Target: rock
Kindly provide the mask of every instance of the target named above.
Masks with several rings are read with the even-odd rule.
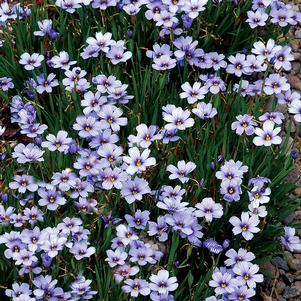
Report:
[[[289,298],[293,298],[299,296],[300,294],[299,290],[295,287],[286,287],[283,294],[283,297],[287,299]]]
[[[291,42],[291,46],[294,51],[299,50],[300,46],[300,41],[296,39],[292,41]]]
[[[286,288],[286,284],[284,282],[280,281],[276,284],[276,291],[279,295],[283,293],[284,289]]]
[[[295,214],[293,213],[292,212],[289,216],[284,219],[284,223],[287,225],[291,223],[294,219],[295,218]],[[290,153],[290,148],[287,152],[288,156]]]
[[[270,276],[274,278],[277,272],[277,268],[272,263],[268,262],[263,262],[265,263],[260,264],[260,268],[267,271],[269,275],[267,276]]]
[[[286,301],[286,299],[285,299],[281,296],[279,296],[278,301]]]
[[[297,52],[295,52],[294,55],[294,60],[296,61],[300,61],[301,57],[301,53]],[[296,63],[293,63],[293,65],[296,65]]]
[[[301,91],[301,80],[298,76],[294,75],[290,75],[289,78],[290,83],[292,87],[293,88],[297,90]]]
[[[294,284],[294,285],[298,290],[301,295],[301,281],[296,281]]]
[[[297,39],[301,39],[301,29],[298,29],[297,31],[296,29],[295,36]]]
[[[299,62],[295,62],[294,64],[293,62],[292,69],[293,70],[295,74],[299,74],[299,73],[301,69],[301,64]],[[298,53],[300,58],[299,59],[301,58],[301,53]]]
[[[297,210],[295,213],[295,218],[299,220],[301,220],[301,210]],[[300,190],[301,193],[301,188],[299,188]],[[298,189],[297,187],[296,189]]]
[[[290,129],[290,133],[295,133],[296,131],[296,127],[293,121],[291,120],[287,120],[285,124],[285,128],[287,133]]]
[[[289,268],[285,260],[278,256],[274,258],[273,258],[272,262],[280,269],[284,270],[285,271],[289,271]]]
[[[297,187],[294,191],[294,194],[297,195],[301,194],[301,187]]]

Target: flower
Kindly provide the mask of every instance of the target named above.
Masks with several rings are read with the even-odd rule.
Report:
[[[216,295],[227,294],[234,292],[235,288],[238,284],[237,281],[230,273],[226,272],[223,273],[219,271],[214,271],[212,275],[212,280],[209,281],[209,286],[215,288],[214,290]]]
[[[284,236],[280,237],[282,245],[291,252],[300,251],[301,249],[301,242],[299,237],[295,235],[296,231],[294,228],[290,227],[284,227]]]
[[[176,130],[185,130],[185,129],[193,126],[194,125],[194,121],[190,116],[190,112],[188,109],[184,110],[180,107],[176,107],[172,105],[168,105],[170,106],[163,107],[163,119],[169,123],[165,125],[165,129],[169,131]]]
[[[192,87],[187,81],[186,83],[182,84],[182,86],[181,87],[184,92],[180,93],[180,97],[183,98],[187,98],[187,102],[190,104],[192,104],[199,100],[204,98],[206,93],[208,92],[207,88],[201,86],[201,83],[197,82],[194,83]]]
[[[255,131],[255,130],[254,126],[258,126],[257,125],[256,121],[254,121],[253,116],[250,116],[246,114],[242,115],[240,115],[236,116],[237,121],[233,122],[231,125],[231,129],[234,130],[235,130],[236,134],[241,135],[244,133],[249,136],[253,134]]]
[[[238,263],[249,262],[253,261],[255,259],[255,255],[251,252],[249,252],[245,249],[241,248],[237,251],[233,249],[228,250],[225,254],[228,259],[225,260],[226,267],[227,266],[234,266],[238,264]]]
[[[95,249],[94,247],[88,247],[88,245],[87,241],[82,240],[78,242],[75,242],[71,249],[70,248],[70,253],[74,254],[76,256],[74,256],[76,260],[80,260],[84,258],[88,258],[93,254],[94,254],[96,250]]]
[[[62,197],[60,193],[55,190],[57,189],[53,188],[48,189],[44,188],[40,188],[38,191],[38,194],[41,198],[38,202],[40,206],[47,206],[47,209],[50,210],[54,211],[55,210],[60,206],[58,205],[63,205],[66,203],[66,199]]]
[[[178,286],[177,279],[176,277],[169,277],[169,272],[166,270],[161,270],[156,274],[158,275],[152,274],[149,278],[150,282],[149,286],[151,290],[157,292],[162,295],[167,294],[172,291],[176,290]]]
[[[54,151],[65,152],[69,149],[69,144],[71,143],[72,139],[67,137],[68,135],[69,134],[65,131],[62,130],[58,132],[56,136],[52,134],[47,135],[46,137],[47,141],[42,142],[42,147],[47,149],[52,152]]]
[[[189,178],[189,177],[186,176],[193,171],[196,167],[196,164],[192,162],[187,162],[187,163],[183,160],[182,160],[177,163],[177,167],[171,164],[167,166],[166,170],[172,174],[169,175],[169,179],[178,179],[183,183],[184,183],[188,182]]]
[[[50,93],[52,92],[52,88],[58,86],[59,84],[58,80],[56,78],[55,80],[55,75],[54,73],[50,73],[47,77],[46,80],[44,74],[40,74],[37,78],[38,85],[37,85],[36,89],[39,94],[41,94],[45,92]]]
[[[176,60],[172,58],[168,55],[161,55],[160,57],[156,57],[154,58],[152,66],[155,70],[162,71],[170,69],[173,69],[176,65]]]
[[[185,1],[185,5],[183,7],[183,11],[192,19],[196,19],[194,18],[198,17],[199,13],[200,12],[205,10],[205,5],[207,4],[208,0],[188,0],[190,1]]]
[[[125,261],[128,255],[127,253],[122,251],[118,249],[114,250],[116,251],[108,250],[106,252],[107,256],[108,257],[104,260],[107,261],[110,266],[110,267],[114,267],[118,265],[122,266],[123,265],[125,264]]]
[[[129,226],[138,229],[144,229],[146,226],[149,219],[150,212],[146,210],[144,211],[142,211],[138,209],[133,216],[127,214],[126,213],[125,218]]]
[[[241,215],[241,219],[237,218],[239,217],[232,216],[229,221],[234,227],[232,230],[234,235],[237,235],[241,233],[246,240],[250,240],[254,237],[253,233],[257,233],[261,230],[257,227],[256,227],[259,223],[260,222],[257,216],[250,216],[248,212],[242,212]]]
[[[246,69],[245,71],[246,65],[246,58],[245,54],[236,54],[236,56],[234,56],[232,55],[228,57],[228,61],[229,60],[231,64],[228,64],[226,68],[226,71],[231,74],[235,74],[237,77],[241,77],[243,73],[246,73]]]
[[[51,65],[51,67],[56,68],[60,68],[64,70],[68,70],[70,67],[71,66],[77,63],[76,61],[70,61],[70,59],[69,54],[65,51],[60,51],[58,55],[52,57],[47,63]]]
[[[44,161],[43,157],[44,151],[41,151],[37,146],[32,143],[29,144],[25,146],[24,144],[20,143],[15,146],[14,151],[11,156],[16,159],[18,163],[24,164],[24,163],[37,161],[39,162]]]
[[[211,103],[207,104],[203,102],[199,103],[198,103],[196,108],[191,110],[193,111],[192,112],[198,116],[201,120],[205,120],[213,118],[217,113],[217,110],[213,107]]]
[[[37,68],[41,66],[41,62],[44,60],[44,56],[37,53],[33,53],[31,56],[29,53],[23,53],[20,58],[19,63],[23,65],[26,70],[31,71],[29,70],[34,70],[34,68]]]
[[[150,150],[148,149],[143,150],[141,154],[139,150],[137,147],[134,147],[129,149],[128,154],[129,152],[129,156],[125,156],[123,157],[123,161],[129,165],[127,166],[126,171],[126,172],[133,176],[135,173],[140,173],[146,170],[147,167],[151,166],[156,164],[156,159],[152,157],[149,158],[150,152]]]
[[[287,79],[286,77],[282,77],[278,74],[270,74],[266,79],[264,85],[263,91],[268,95],[279,94],[286,91],[290,89],[290,85],[287,83]]]
[[[282,140],[280,136],[276,136],[281,130],[280,126],[274,129],[274,122],[269,121],[265,121],[263,125],[263,129],[257,128],[255,130],[255,134],[258,136],[253,138],[253,143],[257,146],[270,146],[273,144],[280,144]]]
[[[108,32],[104,33],[104,34],[101,32],[96,32],[95,37],[95,38],[92,37],[88,37],[86,41],[89,45],[93,46],[98,50],[96,51],[101,51],[105,53],[108,53],[110,49],[110,46],[114,43],[112,39],[112,33]]]
[[[25,193],[26,191],[27,190],[31,192],[37,191],[38,190],[38,186],[35,182],[34,177],[28,175],[24,175],[20,176],[15,174],[14,179],[16,181],[9,183],[9,187],[12,189],[18,189],[18,192],[21,193]]]
[[[253,264],[249,262],[239,262],[234,266],[233,271],[237,276],[237,280],[239,281],[241,285],[246,285],[250,288],[256,288],[256,283],[259,282],[257,283],[263,282],[263,275],[261,274],[256,274],[259,270],[259,266],[255,264]]]
[[[265,26],[268,18],[268,14],[267,14],[263,11],[259,9],[257,11],[253,12],[254,11],[249,11],[247,12],[248,18],[246,21],[250,26],[253,30],[255,28],[258,26]]]
[[[259,119],[261,121],[266,121],[268,120],[274,122],[274,123],[279,125],[282,124],[283,121],[281,120],[285,119],[283,113],[279,112],[266,112],[266,113],[260,116]]]
[[[124,281],[124,285],[122,286],[122,290],[127,293],[131,293],[129,294],[133,297],[138,297],[139,294],[146,296],[150,294],[150,290],[148,282],[145,282],[147,281],[140,279],[136,278],[134,279],[128,279]]]
[[[211,222],[213,219],[214,218],[218,218],[222,217],[223,213],[223,208],[221,204],[216,204],[212,198],[205,198],[201,201],[202,202],[195,205],[195,207],[199,210],[196,210],[195,215],[198,217],[205,217],[205,218],[207,222]]]
[[[293,114],[294,116],[295,121],[297,122],[301,122],[301,101],[299,100],[294,100],[288,105],[288,109],[289,113]]]

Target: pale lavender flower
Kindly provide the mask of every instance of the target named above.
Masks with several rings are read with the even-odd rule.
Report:
[[[136,275],[139,271],[139,267],[137,266],[131,266],[127,264],[123,264],[125,265],[119,266],[117,267],[114,274],[114,277],[117,283],[119,283],[125,279],[131,278],[129,277],[132,276]]]
[[[187,163],[183,160],[182,160],[177,163],[177,167],[173,165],[172,164],[168,165],[166,170],[172,174],[169,175],[169,179],[178,179],[183,183],[189,182],[188,181],[189,179],[188,174],[192,172],[196,167],[196,164],[192,162],[187,162]]]
[[[116,167],[112,168],[107,168],[100,172],[100,176],[102,180],[102,182],[101,184],[103,189],[108,190],[112,189],[114,187],[117,189],[121,189],[123,185],[123,183],[127,181],[129,177],[128,174],[121,169]]]
[[[76,118],[76,122],[73,126],[73,129],[79,131],[79,136],[83,138],[94,137],[98,135],[104,128],[104,126],[95,118],[91,116],[79,116]]]
[[[257,136],[253,138],[253,143],[257,146],[270,146],[274,144],[276,144],[276,145],[280,144],[282,140],[280,136],[277,136],[281,130],[281,128],[279,127],[274,128],[274,122],[267,120],[269,121],[265,121],[263,125],[263,129],[257,128],[255,129],[255,133]]]
[[[273,59],[276,53],[280,50],[281,50],[281,46],[276,45],[274,40],[270,38],[266,44],[266,45],[262,42],[261,41],[255,42],[252,49],[252,53],[256,55],[258,57],[269,61]]]
[[[229,300],[238,301],[250,301],[250,298],[254,296],[255,296],[256,292],[255,290],[246,286],[242,286],[240,287],[236,287],[234,292],[229,295]]]
[[[96,252],[94,251],[96,251],[94,247],[90,247],[88,246],[88,242],[84,240],[82,240],[78,242],[75,242],[73,246],[70,249],[70,253],[74,254],[74,256],[76,260],[80,260],[84,258],[88,258]]]
[[[252,239],[254,235],[253,233],[257,233],[261,230],[257,227],[259,223],[260,222],[257,216],[250,216],[248,212],[242,212],[241,215],[241,219],[237,218],[239,217],[232,216],[229,221],[233,226],[232,230],[234,235],[237,235],[241,233],[246,240],[250,240]]]
[[[156,236],[159,241],[162,242],[166,241],[168,238],[168,234],[166,233],[168,229],[168,226],[163,216],[159,216],[157,219],[157,223],[155,222],[149,221],[148,224],[149,225],[148,234],[150,236]]]
[[[39,147],[31,143],[25,146],[24,144],[20,143],[15,146],[14,151],[11,156],[16,159],[18,163],[23,164],[29,162],[39,161],[38,162],[44,161],[43,157],[44,151],[41,151]]]
[[[256,11],[249,11],[247,12],[248,18],[246,21],[250,26],[253,29],[257,27],[257,26],[261,26],[261,27],[266,25],[266,22],[268,18],[268,14],[267,14],[262,10],[258,10]]]
[[[186,98],[188,103],[191,104],[192,104],[199,100],[204,98],[206,93],[208,92],[207,88],[203,86],[204,87],[202,87],[200,82],[195,82],[192,87],[189,83],[190,82],[185,82],[185,83],[181,85],[181,87],[184,92],[180,93],[180,98]]]
[[[271,9],[270,16],[272,17],[271,19],[271,23],[279,25],[281,27],[285,27],[292,23],[294,23],[292,18],[294,13],[292,10],[289,10],[285,8],[282,8],[278,9]]]
[[[226,70],[227,72],[231,74],[235,74],[237,77],[241,77],[243,73],[246,73],[246,69],[245,71],[246,65],[246,58],[245,54],[239,54],[239,53],[234,56],[232,55],[228,57],[230,64],[227,65]]]
[[[173,107],[171,111],[167,112],[163,106],[164,113],[163,114],[163,119],[169,123],[165,125],[165,129],[170,131],[175,130],[184,130],[193,126],[194,125],[194,121],[190,116],[190,112],[188,109],[184,110],[180,107]]]
[[[27,71],[34,70],[34,68],[40,67],[43,60],[44,60],[44,56],[37,53],[33,53],[31,56],[29,53],[23,53],[20,58],[19,63],[25,66],[24,67]]]
[[[67,169],[61,172],[57,172],[53,173],[51,185],[58,185],[59,190],[64,191],[68,191],[72,187],[75,185],[75,176],[72,172],[71,174],[71,170]]]
[[[254,126],[257,126],[257,124],[255,120],[252,118],[254,117],[246,114],[243,115],[240,115],[236,116],[237,121],[233,122],[231,125],[231,129],[234,130],[235,130],[236,134],[241,135],[244,133],[249,136],[253,134],[255,130]]]
[[[5,92],[9,90],[10,89],[14,88],[14,83],[13,83],[11,78],[5,77],[1,77],[0,80],[0,89]]]
[[[109,58],[112,64],[115,65],[121,62],[125,62],[131,58],[132,57],[132,53],[129,51],[125,51],[124,43],[123,41],[119,41],[115,44],[112,44],[109,51],[106,53],[106,57]]]
[[[44,93],[45,92],[50,93],[52,92],[52,88],[58,86],[59,84],[58,80],[56,78],[55,80],[55,75],[54,73],[50,73],[47,77],[46,79],[44,75],[45,74],[41,74],[37,77],[37,81],[38,83],[36,89],[36,91],[40,94]]]
[[[52,134],[48,134],[46,137],[47,141],[42,142],[42,147],[47,149],[52,152],[55,151],[64,152],[68,151],[69,147],[70,142],[71,144],[72,139],[67,137],[68,135],[69,134],[65,131],[62,130],[58,132],[56,136]]]
[[[221,218],[223,214],[223,208],[221,204],[215,203],[213,199],[211,198],[205,198],[200,202],[202,203],[197,203],[195,206],[198,210],[195,211],[195,216],[198,217],[204,217],[207,222],[212,222],[213,218]]]
[[[70,59],[69,54],[65,51],[61,51],[57,56],[53,56],[47,63],[51,65],[51,67],[55,68],[59,68],[64,70],[68,70],[70,67],[71,66],[77,63],[76,61],[70,61]]]
[[[107,261],[110,267],[114,267],[118,265],[122,266],[123,265],[125,264],[125,260],[127,259],[128,255],[127,253],[122,251],[118,249],[114,250],[116,251],[111,250],[107,250],[106,252],[107,256],[108,257],[104,260]]]
[[[141,201],[144,194],[147,194],[151,192],[148,182],[145,179],[136,177],[132,180],[126,181],[122,183],[121,195],[124,197],[126,201],[130,204],[137,200]]]
[[[196,108],[192,109],[192,112],[196,115],[202,120],[212,119],[216,114],[217,116],[217,112],[216,108],[213,107],[211,103],[206,104],[205,102],[202,102],[198,103]]]
[[[256,274],[259,270],[259,266],[257,264],[253,264],[249,262],[238,262],[233,268],[233,272],[237,275],[236,278],[240,283],[242,285],[246,285],[250,288],[256,288],[256,283],[260,283],[264,280],[262,274]]]
[[[58,192],[57,192],[55,188],[48,189],[46,188],[40,188],[38,191],[38,193],[41,198],[38,202],[40,206],[47,206],[47,210],[48,209],[52,211],[56,210],[60,205],[64,205],[66,203],[66,199]]]
[[[261,115],[258,119],[261,121],[266,121],[268,120],[273,122],[278,125],[282,124],[282,123],[285,118],[283,114],[284,113],[278,112],[266,112],[265,114]]]
[[[230,273],[226,272],[223,273],[217,270],[213,272],[212,276],[212,280],[209,281],[209,286],[213,288],[214,288],[215,294],[217,295],[228,294],[234,292],[235,288],[238,284],[237,280],[233,277]]]
[[[162,71],[170,69],[173,69],[176,65],[176,60],[172,58],[168,55],[162,55],[162,56],[154,58],[154,60],[152,66],[155,70]]]
[[[301,101],[299,100],[294,100],[288,105],[288,109],[289,113],[293,114],[294,116],[295,121],[297,122],[301,122]]]
[[[138,229],[144,229],[149,219],[150,212],[146,210],[145,211],[141,211],[139,208],[134,214],[134,216],[132,216],[127,214],[126,213],[125,218],[129,226]]]
[[[274,65],[275,69],[279,69],[283,68],[286,71],[290,71],[291,69],[291,61],[294,61],[294,56],[292,53],[292,48],[288,46],[285,46],[275,54],[274,61]]]
[[[287,78],[285,77],[283,77],[278,74],[270,74],[265,80],[263,91],[268,95],[279,94],[286,91],[290,89],[290,85],[291,84],[287,83]]]
[[[103,129],[111,128],[113,132],[117,132],[119,131],[121,126],[125,126],[128,122],[126,117],[121,117],[123,113],[123,111],[115,106],[110,104],[105,104],[107,105],[102,106],[100,111],[97,113],[101,120],[101,124]]]
[[[79,5],[83,2],[80,0],[56,0],[55,5],[56,3],[56,6],[60,7],[70,13],[73,14],[76,10],[77,9],[81,7],[81,5]]]
[[[147,167],[151,166],[156,164],[156,159],[153,157],[149,157],[150,153],[150,150],[148,149],[143,150],[142,154],[137,147],[134,147],[129,149],[128,154],[129,152],[129,156],[125,156],[123,157],[123,161],[128,164],[128,165],[125,171],[131,175],[133,175],[138,172],[139,173],[145,171]]]
[[[132,242],[138,240],[138,237],[135,232],[132,231],[132,229],[122,224],[116,227],[117,236],[120,240],[121,238],[122,243],[126,246]]]
[[[299,237],[294,234],[296,234],[296,230],[294,228],[290,227],[284,227],[284,236],[280,237],[282,245],[288,250],[291,252],[300,251],[301,249],[301,242]]]
[[[185,1],[185,4],[182,9],[191,19],[194,19],[198,17],[199,13],[200,12],[205,10],[205,5],[207,4],[208,0],[188,0],[190,1]]]
[[[31,192],[37,191],[38,190],[38,186],[35,182],[35,181],[34,177],[28,175],[24,175],[20,176],[19,175],[15,175],[14,178],[14,182],[10,182],[9,184],[9,188],[12,189],[18,189],[18,192],[21,193],[25,193],[26,191],[27,190]]]
[[[148,282],[144,280],[137,278],[133,279],[128,279],[124,281],[124,285],[122,286],[122,290],[127,293],[128,293],[133,297],[138,297],[139,294],[146,296],[150,294],[150,290]]]
[[[250,262],[254,260],[256,258],[254,254],[245,249],[241,248],[237,251],[233,249],[228,250],[225,254],[228,258],[225,261],[226,266],[234,266],[241,262]]]
[[[177,289],[178,285],[176,277],[171,277],[169,276],[169,272],[166,270],[161,270],[156,274],[158,275],[152,274],[149,279],[150,281],[150,285],[149,285],[151,290],[163,295],[168,293]]]
[[[94,47],[96,47],[97,51],[101,51],[105,53],[108,53],[110,49],[110,47],[113,43],[112,37],[112,33],[108,32],[107,32],[103,34],[102,32],[98,32],[95,34],[95,38],[92,37],[88,37],[86,41],[88,44]]]
[[[47,19],[43,19],[45,20],[39,21],[37,22],[40,30],[38,31],[34,31],[33,35],[34,34],[36,36],[41,36],[43,37],[49,35],[50,37],[53,32],[52,25],[52,20]]]
[[[146,52],[146,56],[153,59],[161,57],[162,55],[166,55],[170,57],[171,57],[173,53],[170,49],[170,46],[167,44],[160,45],[158,44],[154,44],[153,46],[153,50],[147,50]]]

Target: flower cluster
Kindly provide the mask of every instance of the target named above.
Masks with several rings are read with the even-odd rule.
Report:
[[[297,122],[301,122],[301,96],[292,90],[284,73],[292,69],[292,49],[275,38],[252,40],[248,49],[238,49],[234,51],[209,49],[195,34],[205,31],[206,37],[223,43],[204,28],[203,11],[237,3],[226,4],[222,1],[192,0],[121,1],[117,0],[57,0],[54,5],[27,8],[5,2],[0,5],[0,23],[32,32],[35,44],[19,45],[24,39],[24,32],[13,32],[17,45],[13,63],[0,67],[0,94],[9,101],[10,121],[19,128],[17,137],[0,156],[2,162],[7,155],[14,166],[0,187],[0,224],[3,229],[0,236],[5,258],[12,263],[19,276],[10,288],[6,289],[6,296],[16,301],[33,300],[91,300],[102,288],[103,277],[111,272],[127,298],[145,296],[154,301],[172,301],[184,291],[181,282],[192,284],[194,280],[191,272],[185,279],[180,269],[190,268],[202,273],[199,263],[201,255],[206,272],[211,269],[209,286],[215,294],[205,300],[234,300],[247,301],[256,294],[256,284],[264,281],[252,250],[252,238],[263,229],[270,212],[268,204],[276,185],[272,186],[274,175],[265,169],[252,166],[251,156],[269,155],[270,148],[256,148],[269,145],[275,153],[283,142],[281,129],[286,115],[274,109],[267,111],[264,104],[271,96],[280,104],[284,104]],[[266,26],[271,23],[281,27],[301,23],[301,14],[293,11],[291,6],[277,0],[252,0],[246,12],[242,23],[252,28]],[[294,228],[284,227],[284,236],[269,239],[291,251],[300,250],[301,244]],[[117,295],[107,279],[105,300],[113,300]],[[94,27],[82,25],[90,21],[88,16],[93,16]],[[234,249],[242,240],[246,248]],[[209,295],[206,290],[199,299],[203,300]],[[0,126],[0,137],[7,129]],[[17,69],[21,78],[14,78]],[[224,258],[224,266],[219,265]]]

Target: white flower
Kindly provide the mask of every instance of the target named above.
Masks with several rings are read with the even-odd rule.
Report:
[[[280,126],[274,129],[274,123],[270,121],[265,121],[263,125],[263,129],[257,128],[255,130],[255,134],[258,136],[253,138],[253,143],[257,146],[270,146],[273,144],[280,144],[282,140],[280,136],[276,136],[281,130]]]

